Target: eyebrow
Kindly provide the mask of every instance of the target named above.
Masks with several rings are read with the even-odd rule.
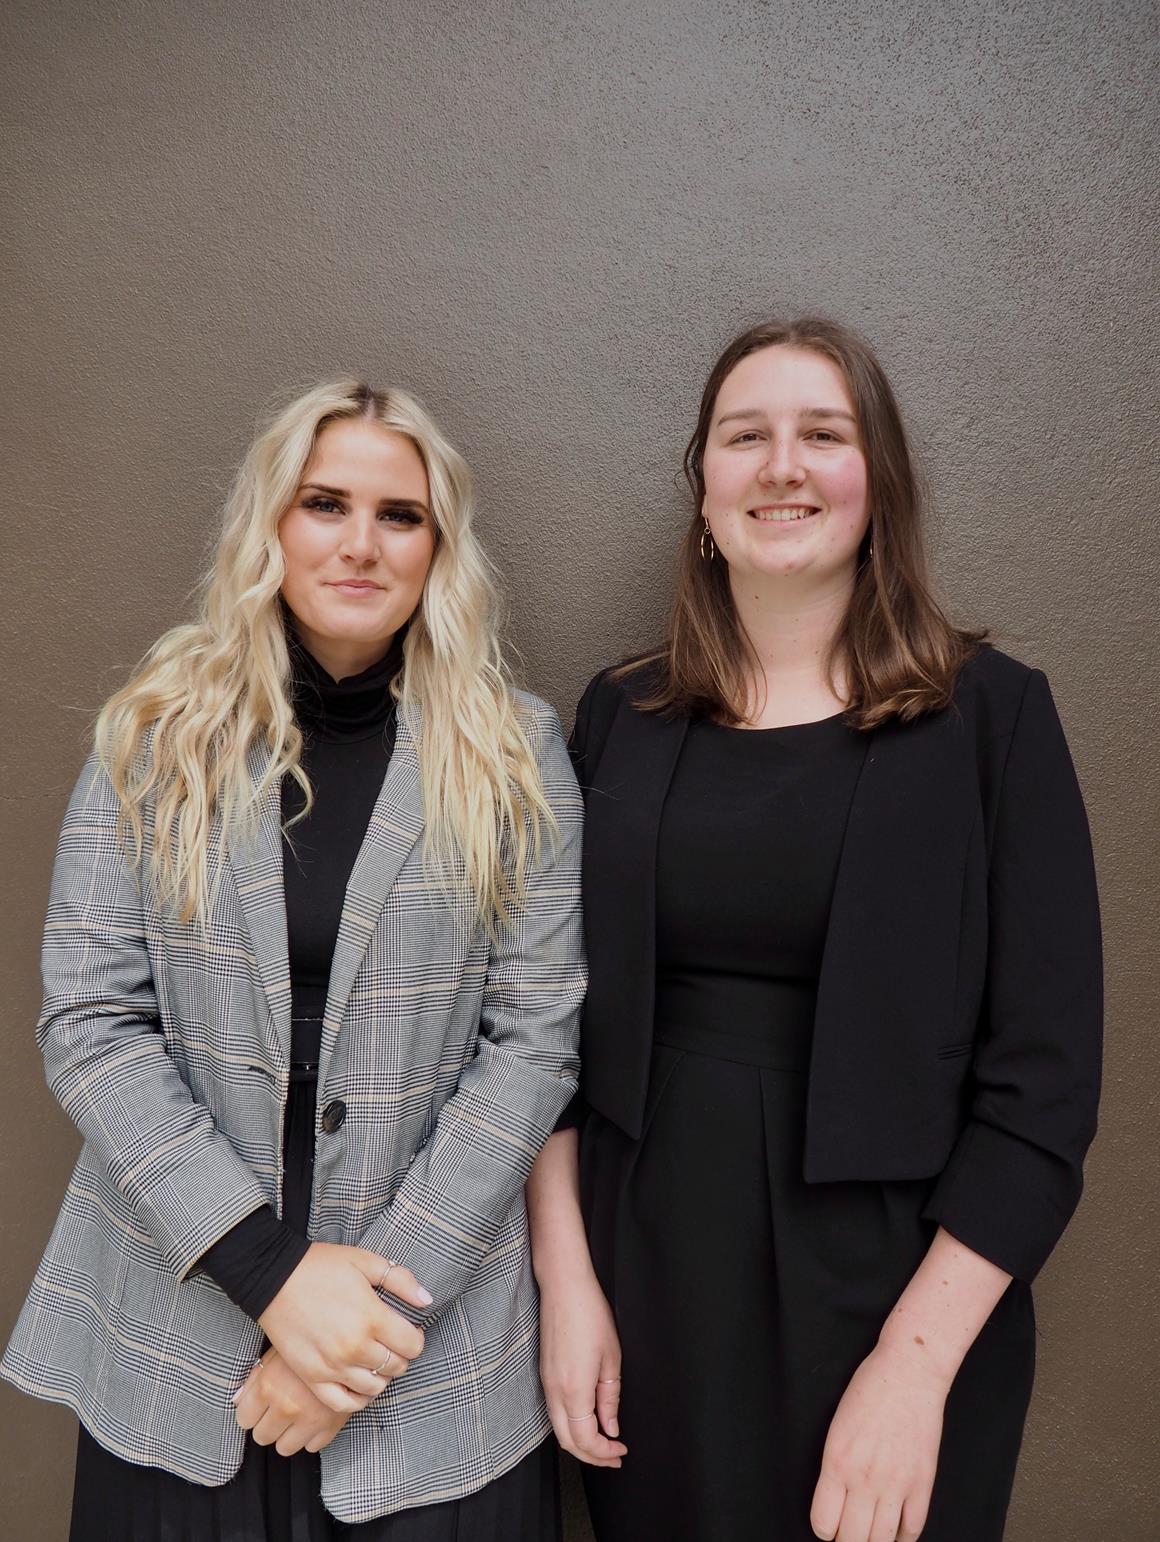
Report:
[[[855,416],[844,409],[817,407],[804,410],[798,416],[802,418],[843,418],[856,425]],[[751,408],[738,410],[725,415],[716,420],[718,426],[737,420],[750,420],[766,416],[764,410],[759,408]]]
[[[380,500],[380,506],[386,505],[413,509],[429,515],[430,511],[427,505],[419,500],[397,497],[391,497]],[[328,486],[313,482],[302,484],[301,491],[312,489],[332,497],[342,499],[349,499],[350,495],[347,490]]]

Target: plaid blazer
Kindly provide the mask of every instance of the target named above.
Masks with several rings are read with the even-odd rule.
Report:
[[[532,1274],[523,1187],[530,1166],[577,1084],[577,1020],[585,982],[578,889],[582,806],[555,712],[533,698],[521,697],[548,798],[561,830],[529,871],[527,904],[494,943],[476,920],[462,871],[444,879],[426,869],[415,725],[401,712],[395,749],[347,890],[329,984],[321,1048],[318,1107],[342,1098],[349,1114],[334,1134],[317,1129],[311,1237],[366,1247],[405,1263],[434,1296],[430,1309],[408,1314],[426,1330],[426,1349],[408,1372],[353,1418],[322,1455],[322,1498],[331,1512],[348,1523],[473,1492],[510,1468],[550,1432],[538,1377],[537,1294]],[[44,940],[45,1003],[37,1030],[50,1086],[85,1138],[59,1217],[2,1362],[3,1375],[24,1391],[71,1406],[100,1443],[123,1458],[216,1486],[236,1474],[245,1444],[229,1399],[258,1354],[262,1332],[196,1264],[202,1253],[259,1205],[280,1206],[282,1126],[288,1087],[291,1003],[277,788],[267,797],[255,839],[228,849],[219,832],[210,852],[218,880],[206,927],[181,924],[157,904],[118,840],[116,796],[92,758],[75,788],[61,834]]]

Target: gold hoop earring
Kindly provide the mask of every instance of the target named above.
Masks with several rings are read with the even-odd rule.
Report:
[[[700,555],[702,560],[712,562],[716,554],[716,549],[710,526],[706,518],[702,515],[704,524],[700,539]],[[708,544],[708,550],[706,550],[706,540]]]

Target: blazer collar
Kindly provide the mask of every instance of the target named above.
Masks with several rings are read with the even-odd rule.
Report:
[[[419,763],[416,744],[419,722],[417,708],[406,712],[399,707],[396,737],[390,763],[347,886],[332,965],[324,1018],[319,1073],[319,1087],[323,1087],[327,1066],[353,986],[378,924],[390,890],[423,830],[424,820]]]
[[[320,1083],[356,976],[376,928],[389,891],[422,830],[424,822],[416,739],[419,718],[399,710],[392,756],[346,890],[330,978],[323,1033]],[[269,1006],[274,1042],[270,1047],[276,1065],[285,1066],[289,1061],[291,994],[283,872],[280,789],[276,784],[265,794],[254,834],[232,838],[228,851],[240,905],[253,945],[257,968]],[[249,774],[259,782],[267,763],[267,751],[259,746],[249,752]]]
[[[656,867],[658,839],[663,806],[688,728],[687,717],[666,718],[636,710],[627,698],[622,701],[605,750],[587,788],[584,852],[584,917],[590,955],[600,959],[602,967],[592,972],[584,1018],[584,1086],[590,1102],[634,1135],[638,1135],[647,1082],[655,997]]]
[[[257,968],[268,1003],[274,1042],[268,1046],[274,1068],[284,1066],[289,1061],[291,993],[282,862],[282,845],[279,783],[273,784],[261,802],[256,830],[232,833],[228,845],[229,864],[233,872],[239,905],[250,935]],[[250,749],[247,762],[251,782],[259,783],[269,762],[269,752],[260,744]]]

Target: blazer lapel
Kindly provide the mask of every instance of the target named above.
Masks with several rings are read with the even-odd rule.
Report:
[[[245,835],[236,835],[229,841],[229,864],[234,875],[239,904],[251,937],[258,972],[268,1002],[274,1042],[269,1047],[274,1067],[283,1067],[289,1062],[291,995],[282,859],[280,788],[277,784],[266,793],[255,830]],[[255,785],[260,781],[268,762],[268,752],[261,747],[253,747],[248,756],[248,771]]]
[[[657,842],[663,806],[688,726],[686,718],[667,719],[637,710],[626,699],[621,702],[603,754],[585,795],[586,813],[584,848],[585,929],[591,953],[605,962],[591,980],[583,1021],[584,1090],[591,1104],[635,1137],[640,1133],[651,1048],[655,994]]]
[[[414,731],[418,726],[417,708],[413,726],[403,709],[399,709],[395,742],[388,769],[347,887],[329,981],[319,1068],[319,1087],[323,1085],[329,1058],[358,972],[377,927],[388,894],[423,829],[424,819],[419,767]]]
[[[893,724],[872,732],[851,807],[837,874],[819,981],[810,1077],[808,1147],[812,1153],[840,1139],[851,1109],[865,1108],[867,1118],[900,1117],[913,1103],[905,1077],[893,1068],[911,1065],[919,1076],[952,1015],[966,855],[976,806],[964,781],[969,760],[958,742],[965,730],[959,714],[950,710],[909,725]]]

